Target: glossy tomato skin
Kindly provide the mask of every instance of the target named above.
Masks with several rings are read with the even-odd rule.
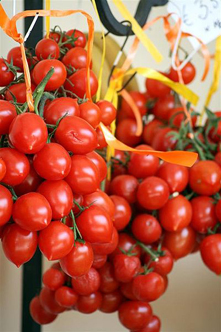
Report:
[[[82,276],[72,278],[71,282],[72,284],[72,286],[76,293],[77,293],[80,295],[90,295],[90,294],[95,292],[98,291],[98,290],[100,286],[100,276],[98,272],[95,268],[91,267],[89,271],[85,274]]]
[[[140,241],[146,244],[150,244],[156,241],[160,238],[162,231],[161,227],[157,219],[151,215],[147,214],[138,214],[134,219],[132,223],[132,232],[135,237],[136,238]]]
[[[6,173],[6,165],[2,158],[0,158],[0,181],[3,179]]]
[[[131,218],[132,214],[132,211],[130,205],[125,198],[115,195],[111,195],[110,198],[113,201],[115,209],[114,213],[114,217],[113,222],[114,226],[117,230],[121,230],[124,229],[129,222]]]
[[[58,315],[50,313],[44,309],[40,303],[39,296],[35,296],[31,301],[29,306],[30,314],[32,318],[37,324],[42,325],[49,324],[55,320],[57,316]]]
[[[122,303],[118,310],[119,319],[123,326],[130,330],[136,331],[145,327],[151,319],[152,315],[152,311],[151,307],[147,302],[137,301],[129,301]]]
[[[146,178],[146,177],[155,175],[158,169],[159,165],[159,158],[150,154],[142,155],[135,153],[132,152],[130,156],[130,160],[128,164],[128,173],[134,176],[139,179],[141,179]],[[152,147],[143,144],[136,147],[136,149],[141,150],[153,150]]]
[[[39,237],[39,248],[43,254],[47,257],[48,260],[56,260],[60,259],[64,257],[70,252],[73,247],[74,243],[74,234],[72,230],[61,222],[59,221],[53,221],[50,225],[41,231],[40,230]]]
[[[133,280],[131,282],[127,283],[121,283],[120,288],[121,293],[123,294],[126,299],[131,300],[137,300],[137,299],[134,294],[132,290],[132,286]]]
[[[136,240],[126,233],[119,233],[119,239],[118,246],[116,249],[109,258],[112,260],[113,259],[115,255],[121,254],[123,252],[119,249],[122,249],[127,252],[129,251],[137,257],[139,258],[141,255],[141,249],[140,247],[136,245]]]
[[[17,115],[16,109],[15,106],[8,101],[4,100],[0,100],[0,135],[8,134],[10,125],[13,120]]]
[[[66,68],[62,62],[56,59],[46,59],[38,62],[34,68],[32,74],[35,84],[38,85],[45,77],[52,67],[54,68],[54,72],[52,76],[49,80],[47,84],[46,83],[45,91],[53,91],[57,89],[64,84],[65,81],[67,76]]]
[[[117,176],[112,180],[110,189],[112,194],[120,196],[124,198],[131,204],[135,202],[136,200],[136,194],[139,183],[137,179],[134,176],[130,175],[120,175],[118,176]]]
[[[13,95],[16,99],[17,103],[21,103],[22,104],[26,102],[26,84],[24,83],[17,83],[15,84],[10,86],[6,92],[5,95],[5,99],[9,101],[13,101]],[[31,84],[31,88],[32,92],[35,90],[36,86],[33,84]]]
[[[70,186],[74,194],[79,194],[83,195],[92,193],[98,189],[100,181],[100,177],[99,174],[98,169],[94,163],[88,158],[85,156],[77,155],[73,155],[71,158],[71,169],[68,176],[65,179],[66,181]]]
[[[92,243],[92,247],[95,254],[109,255],[110,254],[117,248],[119,240],[119,236],[117,231],[115,227],[113,227],[112,236],[111,234],[111,239],[109,242],[105,243]]]
[[[98,190],[93,193],[89,194],[84,196],[83,201],[83,205],[85,206],[89,206],[91,203],[93,206],[97,206],[103,209],[108,213],[112,220],[114,218],[115,208],[114,204],[109,196],[104,192],[98,189]]]
[[[70,212],[72,208],[73,202],[73,196],[72,191],[70,187],[67,182],[63,180],[55,181],[50,181],[46,180],[39,186],[37,191],[46,198],[50,205],[52,212],[52,219],[57,220],[55,219],[60,219],[68,215]]]
[[[39,41],[35,47],[35,53],[38,59],[39,60],[51,58],[49,59],[58,59],[60,55],[60,50],[58,44],[52,39],[48,39],[44,38]]]
[[[173,130],[171,128],[165,127],[167,128],[158,129],[156,133],[151,142],[151,144],[152,148],[156,150],[163,151],[171,150],[175,148],[177,142],[175,138],[173,136],[172,131],[176,131],[175,129]]]
[[[216,225],[217,221],[214,202],[212,198],[208,196],[199,196],[192,199],[191,202],[193,214],[192,216],[191,225],[197,232],[201,233],[206,234],[209,228],[211,228],[211,229]]]
[[[102,294],[102,303],[99,309],[101,312],[108,313],[112,313],[118,310],[118,309],[120,305],[124,300],[124,297],[119,290],[115,290],[115,291],[106,294]]]
[[[91,127],[89,123],[82,119],[78,117],[74,116],[68,116],[61,120],[55,134],[55,138],[57,142],[61,144],[67,151],[70,151],[76,154],[86,154],[93,151],[97,145],[97,139],[95,130]]]
[[[213,161],[207,160],[202,160],[204,161],[200,161],[193,166],[190,170],[190,175],[189,182],[191,189],[200,195],[206,195],[210,196],[216,193],[220,190],[221,186],[221,170],[219,166]]]
[[[54,291],[64,285],[64,284],[66,280],[65,274],[60,270],[56,268],[52,267],[45,271],[42,277],[42,281],[45,286],[51,290]]]
[[[151,272],[145,275],[139,275],[134,278],[132,287],[133,291],[133,292],[138,300],[142,301],[146,301],[151,302],[149,301],[154,301],[160,297],[164,292],[165,286],[163,277],[159,274],[155,272]]]
[[[117,255],[115,256],[113,261],[115,277],[118,281],[127,283],[128,282],[132,281],[132,280],[136,275],[139,271],[141,266],[141,263],[139,258],[134,256],[129,256],[122,253],[122,254]]]
[[[168,116],[168,120],[170,123],[172,125],[177,128],[181,128],[180,127],[183,121],[185,121],[186,117],[183,107],[177,107],[170,110]],[[191,118],[192,126],[195,127],[197,119],[197,116],[191,116]]]
[[[30,165],[28,160],[26,156],[18,151],[14,149],[10,148],[1,148],[0,151],[0,158],[2,158],[5,163],[6,167],[6,173],[2,180],[2,182],[3,182],[9,185],[14,186],[19,184],[22,183],[29,173],[30,169]]]
[[[105,161],[97,152],[93,151],[91,152],[86,154],[86,157],[90,159],[96,166],[98,169],[100,177],[100,182],[104,180],[106,178],[107,172],[107,166]]]
[[[0,186],[0,226],[2,226],[8,222],[10,220],[12,212],[13,204],[12,194],[10,192],[7,188],[1,185]]]
[[[141,140],[141,136],[136,136],[137,125],[135,119],[127,118],[118,123],[118,125],[116,129],[116,138],[125,144],[130,146],[133,147],[139,144]]]
[[[194,65],[190,62],[186,62],[188,63],[181,69],[181,73],[184,84],[189,84],[194,78],[196,74],[196,70]],[[169,78],[175,82],[179,82],[179,78],[178,73],[176,70],[171,67],[169,75]]]
[[[90,242],[93,243],[105,243],[110,241],[112,236],[113,228],[113,224],[111,219],[108,213],[103,209],[97,206],[93,205],[81,213],[79,217],[76,220],[77,225],[80,232],[82,236],[85,240]]]
[[[94,103],[90,101],[86,101],[86,102],[79,105],[80,113],[80,117],[87,121],[93,128],[96,128],[99,124],[101,121],[101,111],[99,107]]]
[[[131,91],[129,93],[133,100],[136,105],[137,106],[141,116],[144,116],[147,112],[146,102],[146,98],[144,94],[138,91]],[[123,111],[127,116],[127,117],[132,118],[134,119],[135,117],[131,107],[130,106],[124,98],[122,99],[121,108]]]
[[[156,261],[152,261],[149,255],[145,254],[144,258],[144,262],[145,264],[149,264],[148,266],[151,268],[153,268],[153,271],[163,276],[165,276],[171,272],[173,267],[174,262],[173,257],[169,250],[167,248],[163,247],[162,248],[163,255],[158,257],[158,260]]]
[[[24,180],[18,185],[14,186],[14,188],[16,195],[20,196],[28,193],[36,191],[38,187],[41,183],[42,182],[42,178],[38,175],[33,166],[31,162],[30,166],[30,170],[28,174]]]
[[[94,312],[100,308],[102,301],[102,294],[99,292],[94,292],[89,295],[85,296],[80,296],[76,304],[76,309],[80,312],[86,314],[90,314]]]
[[[87,72],[86,68],[81,68],[83,69],[80,69],[69,77],[67,81],[65,82],[64,86],[66,90],[70,91],[75,94],[80,98],[84,98],[85,94],[86,94],[87,78]],[[92,98],[96,93],[98,88],[98,82],[96,77],[92,70],[90,70],[90,86],[91,94]]]
[[[64,55],[64,56],[62,59],[63,64],[68,68],[80,69],[85,68],[86,68],[87,60],[87,51],[85,50],[81,47],[76,47],[71,49]]]
[[[36,192],[32,192],[27,194],[20,196],[14,204],[12,216],[14,221],[21,227],[26,230],[31,231],[38,231],[43,229],[49,225],[51,221],[52,215],[52,211],[50,206],[48,202],[44,196]]]
[[[66,47],[70,49],[74,47],[79,47],[84,48],[86,45],[86,41],[87,43],[86,37],[82,31],[75,29],[71,29],[65,33],[65,35],[73,37],[77,40],[74,41],[74,45],[66,43],[65,46]],[[64,37],[62,41],[64,41],[63,42],[67,40],[67,37]]]
[[[30,260],[33,256],[37,248],[38,239],[37,232],[29,231],[23,229],[16,224],[10,224],[5,226],[2,238],[2,245],[5,256],[13,263],[18,267]]]
[[[171,193],[176,192],[182,192],[186,187],[188,183],[189,177],[189,172],[187,168],[187,167],[179,165],[172,164],[170,163],[164,162],[159,168],[157,172],[157,176],[163,179],[168,185]]]
[[[17,116],[12,122],[10,126],[9,133],[9,138],[14,147],[19,151],[26,154],[34,154],[38,152],[43,148],[47,141],[48,135],[47,129],[46,125],[40,116],[39,116],[34,113],[24,113]]]
[[[221,201],[220,199],[217,203],[215,209],[217,219],[218,217],[219,222],[221,222]]]
[[[182,195],[178,195],[178,196],[172,198],[168,200],[166,204],[160,209],[159,214],[159,220],[164,229],[172,232],[181,230],[189,225],[191,221],[192,217],[192,207],[189,201]]]
[[[147,178],[141,183],[139,184],[137,192],[137,199],[140,205],[146,209],[150,210],[159,209],[165,205],[169,198],[169,188],[166,182],[158,177],[156,177],[152,176]]]
[[[157,316],[153,315],[151,318],[151,319],[145,328],[141,329],[135,332],[160,332],[161,325],[161,321],[160,320]],[[133,332],[135,331],[130,331]]]
[[[152,79],[147,78],[145,84],[146,84],[146,88],[151,97],[153,97],[158,98],[163,97],[169,94],[171,89],[167,86],[159,81]],[[160,73],[163,75],[167,77],[168,75],[165,73]]]
[[[115,291],[119,286],[119,282],[116,280],[114,272],[114,268],[112,264],[110,262],[106,262],[99,270],[100,276],[100,291],[103,293],[109,293]]]
[[[98,254],[94,253],[94,258],[92,267],[96,268],[94,269],[98,269],[100,268],[106,263],[107,259],[107,255],[103,254],[102,256],[102,254]]]
[[[42,306],[47,312],[54,314],[58,314],[65,311],[65,308],[62,307],[56,302],[55,297],[55,292],[46,287],[44,287],[43,289],[42,287],[39,297],[39,299]]]
[[[14,62],[13,63],[13,65],[19,68],[18,72],[22,72],[23,70],[23,63],[22,58],[21,49],[18,45],[18,47],[15,47],[10,50],[7,55],[7,59],[8,63]]]
[[[6,64],[4,59],[2,57],[0,60],[0,86],[3,87],[8,85],[12,82],[14,78],[14,74],[11,72]]]
[[[55,299],[57,303],[61,306],[66,308],[70,308],[74,306],[77,302],[78,298],[78,294],[71,288],[66,286],[62,286],[55,291]]]
[[[162,121],[166,121],[170,119],[168,117],[170,110],[174,108],[175,104],[174,96],[170,95],[166,95],[165,97],[159,98],[154,106],[153,110],[153,114],[154,114],[156,118]]]
[[[165,235],[164,239],[163,244],[171,253],[174,259],[176,260],[186,256],[191,253],[195,245],[196,239],[196,232],[189,226],[187,226],[187,227],[179,231],[175,232],[166,232]]]
[[[110,102],[105,100],[101,100],[96,103],[96,105],[99,107],[101,111],[101,122],[105,125],[109,125],[114,121],[116,117],[117,111],[113,104]]]
[[[60,97],[62,98],[57,98],[52,101],[51,102],[48,107],[47,106],[44,110],[44,118],[46,123],[55,125],[58,120],[63,116],[66,114],[69,116],[80,116],[80,112],[78,102],[77,104],[77,99],[75,99],[67,97]]]
[[[90,243],[86,242],[84,243],[80,243],[76,241],[75,245],[69,253],[69,254],[64,257],[60,260],[60,264],[63,271],[67,274],[72,277],[79,276],[81,276],[87,273],[90,269],[92,265],[93,261],[93,251],[91,246]]]
[[[153,120],[146,124],[143,129],[142,137],[145,144],[151,144],[152,140],[156,133],[159,128],[163,126],[163,122],[157,119],[153,119]]]
[[[38,174],[43,178],[55,181],[64,179],[68,174],[71,168],[71,160],[70,156],[66,150],[59,144],[55,143],[49,143],[44,146],[33,158],[33,165]]]
[[[200,245],[200,251],[203,261],[208,268],[212,271],[218,275],[220,275],[221,273],[221,234],[214,234],[208,236],[204,238]]]

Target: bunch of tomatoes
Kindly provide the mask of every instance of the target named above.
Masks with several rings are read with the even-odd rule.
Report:
[[[136,136],[137,125],[130,105],[123,99],[119,113],[109,101],[101,100],[96,103],[86,98],[87,66],[86,36],[76,28],[65,33],[56,27],[48,37],[38,41],[33,54],[27,48],[26,52],[31,74],[35,112],[29,112],[26,100],[26,92],[20,48],[16,47],[9,51],[7,59],[0,59],[0,115],[0,233],[3,251],[8,259],[18,267],[31,259],[38,248],[49,261],[56,261],[43,275],[43,288],[30,302],[30,314],[38,324],[48,324],[55,320],[58,314],[70,309],[87,314],[100,310],[105,313],[118,312],[120,322],[131,332],[159,332],[161,323],[159,317],[155,316],[149,303],[158,299],[166,291],[169,274],[173,267],[174,261],[199,250],[205,264],[216,274],[221,274],[221,201],[220,197],[221,181],[221,129],[220,112],[214,113],[207,110],[208,118],[205,128],[196,125],[198,114],[187,105],[192,117],[191,123],[187,121],[179,96],[158,81],[146,79],[147,93],[129,92],[140,112],[144,123],[142,136]],[[99,125],[101,121],[108,128],[117,116],[117,138],[128,145],[142,149],[154,149],[164,151],[176,149],[198,151],[199,159],[192,169],[160,161],[156,156],[116,151],[108,166],[112,169],[111,180],[107,180],[107,165],[105,159],[107,143]],[[184,83],[189,84],[195,75],[195,67],[189,63],[182,70]],[[99,81],[90,69],[90,87],[92,98],[96,93]],[[179,80],[177,74],[172,68],[169,74],[163,73],[175,81]]]

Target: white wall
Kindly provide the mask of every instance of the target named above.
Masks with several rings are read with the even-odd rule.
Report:
[[[220,308],[221,310],[221,286],[220,279],[208,270],[203,264],[198,254],[194,254],[177,262],[169,278],[169,287],[165,295],[159,300],[153,304],[154,311],[162,319],[162,332],[217,332],[221,331]],[[20,324],[21,290],[21,268],[18,269],[8,262],[0,249],[0,332],[18,332]],[[118,322],[116,315],[106,315],[99,313],[87,316],[74,312],[68,312],[62,314],[55,322],[50,325],[43,328],[43,332],[67,332],[71,331],[80,332],[93,332],[97,331],[110,332],[126,331]],[[134,62],[134,66],[146,66],[161,70],[169,69],[170,61],[168,54],[168,45],[162,33],[162,22],[159,22],[148,31],[148,35],[165,57],[161,64],[156,64],[146,50],[141,45]],[[197,70],[197,77],[190,86],[200,97],[199,105],[197,109],[201,110],[203,104],[212,79],[212,66],[205,82],[200,81],[203,70],[203,61],[201,55],[196,55],[193,60]],[[71,1],[51,0],[51,9],[83,9],[89,12],[93,17],[95,21],[96,28],[99,29],[99,25],[92,8],[90,0],[79,0]],[[86,21],[79,15],[74,15],[67,18],[51,19],[51,27],[58,23],[65,30],[77,27],[79,29],[86,31]],[[0,30],[0,52],[1,56],[6,56],[9,49],[17,44],[12,41]],[[220,109],[220,90],[212,97],[211,107],[214,111]],[[1,3],[10,17],[12,13],[12,0],[3,0]],[[165,7],[161,9],[157,8],[152,11],[150,19],[160,15],[166,15]],[[135,11],[137,0],[123,1],[133,13]],[[215,45],[213,41],[208,47],[213,54]],[[20,11],[22,7],[22,1],[17,1],[17,10]],[[111,5],[118,18],[122,20],[113,5]],[[139,77],[140,86],[143,90],[143,79]],[[19,22],[19,32],[22,28],[22,23]],[[190,50],[190,46],[186,42],[185,47]],[[49,264],[44,261],[45,268]],[[122,42],[121,38],[117,39]]]

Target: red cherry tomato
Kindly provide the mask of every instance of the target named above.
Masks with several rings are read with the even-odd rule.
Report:
[[[193,81],[194,77],[195,79],[196,71],[195,67],[191,62],[187,62],[187,64],[181,69],[181,73],[184,84],[188,84]],[[176,70],[171,67],[169,75],[169,78],[175,82],[179,82],[179,78],[177,70]]]
[[[73,247],[74,243],[74,234],[72,230],[61,222],[59,221],[53,221],[50,225],[41,231],[40,230],[39,237],[39,248],[43,254],[47,257],[48,260],[55,260],[60,259],[64,257],[70,252]]]
[[[2,238],[2,246],[5,256],[13,263],[18,267],[27,262],[32,258],[37,248],[38,240],[37,232],[29,231],[23,229],[16,224],[13,223],[5,226]]]
[[[40,303],[39,296],[36,296],[31,300],[29,308],[32,319],[38,324],[41,325],[49,324],[55,320],[57,316],[58,315],[50,313],[44,309]]]
[[[207,233],[208,229],[211,228],[211,229],[215,226],[217,221],[214,202],[212,198],[207,196],[198,196],[200,197],[196,197],[191,200],[191,204],[193,213],[192,216],[191,225],[197,232],[202,233]]]
[[[189,182],[191,189],[200,195],[205,195],[209,196],[214,194],[218,192],[220,190],[221,186],[221,170],[219,166],[213,161],[207,160],[202,160],[195,164],[190,170],[190,175]]]
[[[82,276],[72,278],[71,282],[72,284],[72,286],[76,293],[77,293],[80,295],[90,295],[90,294],[95,292],[98,291],[98,290],[100,286],[100,276],[98,272],[95,268],[92,267],[87,273]]]
[[[221,200],[219,200],[216,205],[215,209],[216,215],[220,223],[221,221]]]
[[[106,262],[99,270],[100,276],[100,291],[103,293],[109,293],[115,291],[119,286],[119,282],[116,280],[114,272],[114,268],[112,264],[110,262]]]
[[[74,116],[68,116],[61,120],[55,134],[55,138],[57,142],[61,144],[67,151],[70,151],[76,154],[84,154],[88,153],[92,151],[96,148],[97,144],[97,139],[95,130],[91,127],[89,123],[82,119],[78,117]]]
[[[10,148],[1,148],[0,151],[0,158],[2,158],[5,163],[6,167],[6,173],[2,180],[2,182],[3,182],[9,185],[14,186],[19,184],[22,183],[29,173],[30,169],[30,165],[28,160],[26,156],[18,151],[14,149]]]
[[[221,168],[221,152],[217,152],[215,156],[214,160]]]
[[[106,147],[107,147],[107,143],[105,139],[104,135],[102,131],[98,126],[96,129],[97,138],[98,146],[97,144],[97,149],[102,149]],[[110,128],[109,127],[105,127],[110,131],[111,132]]]
[[[100,180],[99,172],[97,167],[95,165],[90,159],[85,156],[77,155],[75,155],[71,157],[71,169],[68,176],[65,179],[70,186],[73,192],[73,193],[78,194],[83,194],[81,195],[89,194],[97,190],[99,186]]]
[[[163,277],[159,274],[155,272],[151,272],[145,275],[139,275],[134,278],[132,287],[133,291],[133,292],[138,300],[143,301],[148,301],[146,302],[154,301],[160,297],[164,292],[164,290],[165,286]]]
[[[154,79],[151,79],[147,78],[146,81],[146,88],[151,97],[155,97],[160,98],[158,97],[163,97],[169,94],[171,89],[166,85],[162,83],[161,82]],[[167,77],[169,76],[165,73],[160,72],[162,73],[161,74]]]
[[[66,278],[64,273],[60,270],[56,268],[51,267],[43,274],[42,281],[45,286],[51,290],[54,291],[64,285]]]
[[[110,259],[113,259],[115,255],[121,254],[123,252],[120,250],[124,250],[126,252],[131,251],[129,252],[136,255],[133,256],[140,257],[141,255],[141,249],[136,243],[135,239],[133,238],[129,235],[125,233],[119,233],[119,239],[118,246],[112,254],[111,253]]]
[[[47,141],[48,135],[46,124],[44,122],[41,117],[33,113],[24,113],[17,116],[12,122],[10,126],[9,133],[9,138],[14,147],[19,151],[28,154],[33,154],[39,152],[43,148]]]
[[[21,49],[18,45],[18,47],[15,47],[10,50],[7,55],[7,59],[8,63],[13,63],[13,66],[15,66],[19,68],[18,72],[23,72],[23,63],[22,58]]]
[[[148,303],[139,301],[128,301],[121,304],[118,311],[119,319],[123,326],[127,328],[128,329],[133,330],[135,331],[143,328],[148,324],[151,319],[152,315],[152,311],[151,307]]]
[[[12,212],[13,202],[12,195],[9,190],[5,187],[1,185],[0,186],[0,226],[4,225],[5,224],[10,220]]]
[[[106,243],[92,243],[92,247],[95,254],[99,254],[106,255],[111,254],[117,247],[119,239],[119,236],[117,231],[114,227],[113,230],[110,242]]]
[[[35,192],[39,186],[41,184],[42,180],[36,172],[34,168],[31,163],[30,168],[30,170],[28,174],[24,180],[18,185],[14,186],[15,193],[19,196],[26,194],[30,192]]]
[[[180,127],[183,121],[185,121],[186,118],[183,107],[176,107],[178,108],[174,108],[169,111],[167,120],[171,122],[169,123],[177,128],[181,128]],[[197,119],[197,116],[192,116],[191,118],[192,122],[192,126],[195,127]]]
[[[0,158],[0,181],[3,179],[6,173],[6,165],[3,159]]]
[[[130,175],[119,175],[112,180],[110,189],[112,194],[115,195],[120,196],[126,199],[130,204],[135,202],[136,200],[136,194],[139,183],[137,179],[134,176]]]
[[[156,177],[152,176],[145,179],[144,181],[139,184],[137,192],[137,199],[140,205],[146,209],[151,210],[159,209],[163,207],[165,205],[169,198],[169,188],[166,182],[158,177]]]
[[[63,286],[61,287],[55,291],[55,299],[57,303],[61,306],[66,308],[70,308],[74,306],[77,302],[78,298],[78,294],[71,288],[66,286]]]
[[[96,292],[86,296],[80,296],[76,304],[76,309],[80,312],[85,314],[89,314],[94,312],[100,308],[102,301],[102,295],[100,292]]]
[[[168,185],[171,193],[178,192],[182,192],[186,187],[188,183],[189,177],[189,172],[187,168],[188,167],[186,167],[165,162],[161,164],[157,172],[157,176],[163,179]]]
[[[129,300],[137,300],[132,290],[132,285],[133,281],[132,281],[128,283],[122,283],[120,287],[120,290],[123,295]]]
[[[60,50],[58,45],[57,42],[52,39],[46,39],[46,38],[40,40],[35,47],[35,53],[38,59],[39,60],[48,59],[58,59],[60,55]]]
[[[104,180],[106,178],[107,172],[107,166],[105,161],[99,154],[94,151],[91,152],[86,154],[86,157],[90,159],[96,166],[98,169],[100,177],[100,182]]]
[[[71,37],[75,39],[73,43],[69,43],[65,44],[65,48],[66,47],[70,49],[74,47],[79,47],[84,48],[86,45],[86,41],[87,43],[86,37],[82,31],[75,29],[71,29],[73,30],[70,30],[65,33],[65,37],[63,38],[62,42],[64,42],[68,40],[67,36]]]
[[[62,98],[57,98],[52,101],[47,108],[44,109],[44,118],[46,123],[55,125],[58,120],[67,113],[68,116],[78,116],[80,115],[79,106],[77,102],[77,99],[73,99],[68,97],[60,97]]]
[[[112,313],[118,310],[118,309],[120,305],[124,300],[124,298],[120,291],[118,290],[116,290],[112,292],[107,294],[102,294],[102,303],[99,309],[101,312],[108,313]]]
[[[0,135],[7,134],[8,134],[10,125],[13,120],[17,115],[16,109],[14,105],[9,102],[4,100],[0,100]]]
[[[55,298],[55,292],[46,287],[43,287],[41,291],[39,297],[40,303],[45,310],[50,313],[54,314],[58,314],[65,311],[65,308],[60,306],[56,301]]]
[[[105,100],[101,100],[96,103],[96,105],[99,107],[101,111],[101,122],[105,125],[109,125],[114,121],[116,117],[117,111],[113,104],[110,102]]]
[[[132,223],[132,232],[133,234],[138,240],[144,242],[142,243],[148,244],[152,243],[156,241],[160,238],[162,231],[161,227],[159,223],[156,218],[151,215],[147,214],[141,214],[136,216]]]
[[[166,232],[164,238],[163,245],[170,251],[173,256],[175,260],[179,259],[191,253],[195,245],[196,239],[196,232],[189,226],[187,226],[187,227],[179,231],[175,232]]]
[[[129,222],[131,218],[132,214],[132,211],[130,205],[127,201],[127,200],[122,197],[114,195],[111,195],[110,197],[113,202],[115,207],[115,211],[113,221],[114,226],[117,230],[121,230],[124,229]]]
[[[132,280],[136,275],[139,271],[141,266],[141,263],[139,258],[135,256],[130,256],[122,253],[122,254],[117,255],[115,256],[113,261],[115,277],[118,281],[127,283],[128,282],[132,281]]]
[[[83,243],[75,242],[75,246],[72,249],[69,254],[64,257],[60,260],[60,264],[63,271],[67,274],[72,277],[79,276],[86,274],[90,269],[92,265],[93,261],[93,251],[91,245],[87,242]]]
[[[153,108],[153,113],[157,119],[165,121],[169,120],[169,114],[171,109],[174,109],[175,105],[175,103],[174,96],[170,95],[167,95],[163,97],[158,99]]]
[[[85,50],[81,47],[76,47],[71,49],[64,55],[64,56],[62,60],[63,64],[68,68],[80,69],[85,68],[86,68],[87,60],[87,51]]]
[[[137,106],[141,116],[144,116],[147,112],[146,102],[146,98],[143,93],[142,93],[138,91],[131,91],[129,93],[136,105]],[[121,107],[123,111],[127,116],[127,117],[132,118],[134,119],[135,117],[133,112],[130,106],[124,98],[122,100]]]
[[[38,85],[45,77],[52,67],[53,69],[54,67],[54,72],[52,76],[49,80],[47,84],[46,83],[45,91],[53,91],[57,89],[64,84],[65,81],[67,76],[66,68],[62,62],[56,59],[45,59],[47,60],[42,60],[37,63],[33,70],[32,74],[35,84]]]
[[[214,142],[219,143],[221,139],[221,120],[219,120],[217,126],[217,128],[212,127],[210,131],[209,132],[209,136]],[[214,113],[217,117],[221,117],[221,111],[217,111],[219,112],[214,112]]]
[[[213,234],[215,235],[210,235],[203,239],[203,240],[200,245],[200,251],[203,261],[208,268],[212,271],[218,275],[220,275],[221,273],[221,234]]]
[[[99,107],[94,103],[90,101],[86,101],[86,102],[79,105],[80,111],[80,117],[87,121],[93,128],[96,128],[99,124],[101,121],[101,111]]]
[[[49,38],[55,41],[56,41],[57,44],[60,40],[60,36],[61,37],[60,33],[56,32],[52,32],[52,30],[49,34]],[[47,38],[46,35],[45,38]]]
[[[147,254],[145,254],[144,261],[145,264],[149,264],[149,268],[153,268],[154,272],[155,272],[163,276],[165,276],[170,273],[173,267],[174,262],[173,261],[173,257],[171,253],[167,248],[163,247],[162,246],[161,252],[162,250],[163,255],[158,257],[158,260],[152,261],[151,257]]]
[[[9,69],[6,63],[6,59],[5,61],[2,57],[0,60],[0,86],[3,87],[8,85],[12,82],[14,78],[14,74]]]
[[[107,255],[94,254],[94,258],[92,267],[96,268],[94,269],[98,269],[100,268],[106,263],[107,259]]]
[[[151,144],[152,140],[159,128],[163,126],[163,122],[159,121],[161,120],[154,119],[153,120],[146,124],[143,129],[143,134],[142,132],[143,139],[146,144]]]
[[[10,86],[6,92],[5,95],[5,99],[9,101],[13,101],[13,95],[15,98],[17,103],[21,103],[22,104],[26,102],[26,84],[24,83],[17,83],[15,84]],[[36,86],[33,84],[31,84],[31,88],[32,92],[35,90]]]
[[[125,144],[133,147],[139,144],[141,140],[141,136],[136,136],[137,125],[136,120],[128,118],[129,119],[125,119],[118,123],[118,125],[116,129],[116,138]]]
[[[177,142],[173,135],[172,131],[177,131],[167,127],[162,129],[159,128],[152,140],[151,143],[152,148],[159,151],[166,151],[171,150],[175,148]]]
[[[160,320],[157,316],[153,315],[151,318],[151,319],[145,328],[142,329],[135,332],[160,332],[161,325],[161,321]],[[132,330],[131,332],[133,332]]]
[[[84,97],[86,93],[87,79],[87,72],[86,68],[81,68],[83,69],[80,69],[69,77],[67,81],[66,81],[64,85],[65,89],[75,94],[80,98],[84,98]],[[91,69],[90,72],[90,89],[92,98],[96,93],[98,88],[98,81],[95,75]]]
[[[98,207],[103,209],[108,213],[112,220],[114,217],[115,209],[114,204],[109,196],[104,192],[98,189],[98,190],[93,193],[89,194],[84,196],[83,203],[84,206],[88,206],[92,204],[94,206],[98,206]]]
[[[13,219],[19,226],[26,230],[31,231],[38,231],[43,229],[48,226],[51,221],[52,215],[51,207],[48,202],[44,196],[36,192],[32,192],[27,194],[20,196],[14,204],[13,209],[13,214],[12,212]]]

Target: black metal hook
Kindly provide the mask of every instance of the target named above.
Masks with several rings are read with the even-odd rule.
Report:
[[[111,11],[107,0],[95,0],[96,4],[99,14],[102,23],[109,32],[113,34],[119,36],[123,36],[132,35],[134,34],[133,30],[129,31],[130,27],[126,26],[121,22],[118,21],[114,16]],[[140,26],[143,27],[146,22],[152,7],[158,6],[162,6],[168,3],[168,0],[140,0],[134,17]]]

